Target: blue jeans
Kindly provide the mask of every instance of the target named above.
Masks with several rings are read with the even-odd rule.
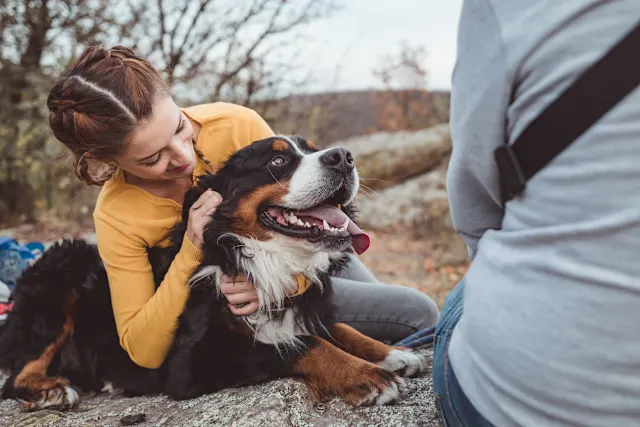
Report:
[[[461,389],[449,362],[448,353],[449,342],[454,328],[462,316],[463,304],[464,278],[449,294],[446,299],[435,331],[434,342],[433,381],[436,403],[445,427],[465,427],[469,426],[478,427],[493,427],[470,403]]]

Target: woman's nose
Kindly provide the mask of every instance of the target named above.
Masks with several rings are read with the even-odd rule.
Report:
[[[173,155],[170,163],[175,166],[181,166],[190,161],[190,153],[189,146],[182,141],[175,138],[172,142],[172,149]]]

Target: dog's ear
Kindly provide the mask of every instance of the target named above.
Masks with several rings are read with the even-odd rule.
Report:
[[[189,189],[185,195],[183,202],[182,209],[182,217],[184,221],[188,220],[190,208],[207,189],[198,180],[195,186]]]
[[[225,195],[225,190],[223,187],[223,182],[222,177],[212,174],[207,174],[196,177],[196,185],[189,189],[185,195],[182,208],[182,216],[184,221],[188,221],[189,212],[192,206],[207,189],[211,189],[219,193],[223,198]]]

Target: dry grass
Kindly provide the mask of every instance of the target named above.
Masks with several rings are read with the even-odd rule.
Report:
[[[464,245],[459,238],[453,231],[417,239],[412,236],[409,231],[397,233],[369,232],[373,242],[370,249],[361,256],[362,260],[381,282],[392,284],[407,286],[423,291],[437,302],[441,308],[447,294],[456,285],[466,272],[468,267]]]

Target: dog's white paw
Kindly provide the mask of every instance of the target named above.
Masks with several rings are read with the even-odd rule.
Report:
[[[395,402],[399,400],[404,389],[404,380],[398,377],[397,380],[388,387],[381,392],[377,397],[375,403],[377,405],[384,405]]]
[[[404,379],[394,375],[383,387],[372,385],[370,387],[369,393],[356,403],[357,406],[386,405],[400,400],[402,393],[405,388]]]
[[[29,411],[47,409],[67,410],[76,406],[80,400],[77,392],[72,388],[68,386],[59,386],[54,388],[42,391],[38,393],[33,401],[25,400],[19,400],[23,408],[24,409]]]
[[[103,386],[100,391],[106,393],[110,394],[108,395],[113,395],[120,392],[120,390],[115,388],[112,383],[108,381],[103,381]]]
[[[423,372],[427,369],[427,364],[425,359],[421,356],[408,349],[392,349],[383,361],[378,363],[379,366],[389,371],[397,373],[404,377],[412,377]]]

